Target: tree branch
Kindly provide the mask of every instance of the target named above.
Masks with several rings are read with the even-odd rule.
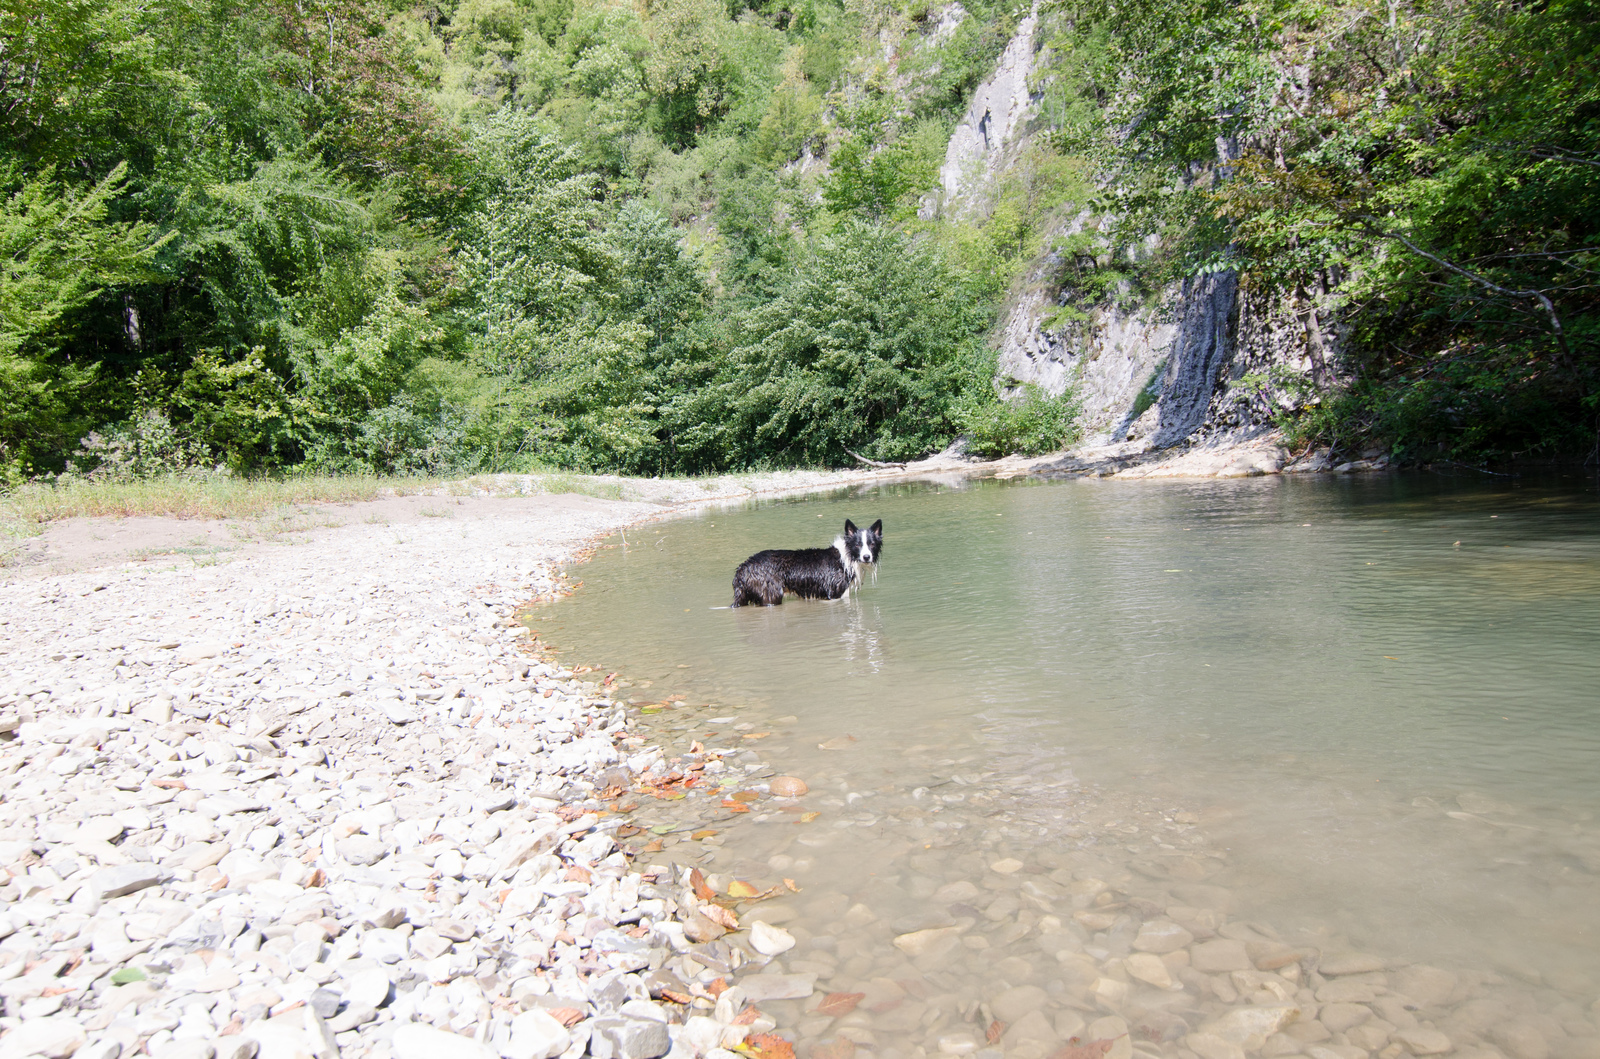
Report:
[[[1372,234],[1398,242],[1415,254],[1503,296],[1537,300],[1547,314],[1552,331],[1564,362],[1570,362],[1570,353],[1561,321],[1552,302],[1544,292],[1538,289],[1514,290],[1496,283],[1461,266],[1423,249],[1404,236],[1383,228],[1377,218],[1365,215],[1362,220],[1371,226],[1369,230]]]
[[[905,469],[906,463],[882,462],[869,459],[845,447],[846,452],[858,461],[863,464],[875,467],[894,469]]]

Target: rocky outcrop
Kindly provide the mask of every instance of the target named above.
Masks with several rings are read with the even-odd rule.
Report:
[[[1031,117],[1036,99],[1028,84],[1033,71],[1038,14],[1036,6],[1023,20],[997,63],[994,74],[978,87],[962,120],[951,135],[944,162],[939,171],[940,189],[924,199],[920,213],[925,220],[938,215],[953,216],[973,208],[981,201],[980,192],[1007,166],[1009,148],[1021,142],[1026,120]]]

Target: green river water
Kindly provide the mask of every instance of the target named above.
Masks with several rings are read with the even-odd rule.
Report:
[[[802,939],[791,962],[863,981],[895,970],[894,934],[976,910],[979,927],[940,969],[981,992],[1000,959],[1016,959],[1011,977],[1065,990],[1052,957],[1068,967],[1065,936],[1039,943],[1041,908],[950,897],[998,886],[989,864],[1011,856],[1083,900],[1102,879],[1145,905],[1215,906],[1308,950],[1373,952],[1396,967],[1419,960],[1480,980],[1537,989],[1587,1009],[1600,982],[1600,513],[1592,477],[1531,482],[1401,475],[1309,480],[1275,477],[1226,482],[936,481],[875,487],[817,498],[759,503],[636,528],[572,572],[585,586],[535,622],[565,656],[620,671],[636,703],[683,695],[686,705],[644,719],[647,735],[757,753],[776,772],[806,779],[813,822],[763,809],[723,821],[709,842],[670,841],[665,855],[715,873],[794,877],[808,897],[774,917]],[[756,549],[826,545],[846,520],[885,520],[884,561],[851,599],[723,610],[734,566]],[[1073,949],[1101,962],[1129,951],[1114,927],[1083,917],[1067,926]],[[850,909],[892,927],[846,940],[835,922]],[[871,1021],[855,1037],[872,1047]]]

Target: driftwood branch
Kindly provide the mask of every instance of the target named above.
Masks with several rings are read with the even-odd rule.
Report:
[[[886,462],[876,461],[865,457],[847,448],[844,450],[861,463],[867,465],[874,467],[892,469],[904,469],[907,465],[903,462]]]

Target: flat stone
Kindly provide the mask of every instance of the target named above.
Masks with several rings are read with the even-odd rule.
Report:
[[[961,928],[952,926],[926,929],[902,934],[894,938],[894,945],[902,951],[914,957],[923,955],[950,939],[956,939],[961,932]]]
[[[350,1006],[370,1007],[375,1009],[387,1002],[392,985],[392,981],[389,972],[380,967],[370,967],[352,974],[343,981],[342,995]]]
[[[1363,1004],[1351,1003],[1323,1004],[1318,1014],[1318,1020],[1332,1032],[1337,1033],[1346,1031],[1365,1022],[1372,1017],[1372,1010]]]
[[[1024,866],[1023,862],[1014,858],[1003,858],[990,864],[990,869],[996,873],[1005,874],[1013,874],[1021,870]]]
[[[607,1017],[593,1020],[588,1053],[595,1059],[655,1059],[667,1053],[672,1043],[666,1024],[654,1020]]]
[[[87,1041],[87,1031],[74,1019],[67,1016],[49,1016],[26,1020],[8,1033],[0,1044],[8,1056],[42,1055],[54,1059],[65,1059],[79,1050]]]
[[[752,945],[761,955],[774,956],[787,951],[795,946],[797,940],[788,931],[761,921],[754,921],[750,928],[750,940]]]
[[[103,899],[119,897],[161,884],[165,876],[163,871],[154,864],[133,862],[126,864],[101,869],[95,872],[90,881],[91,888]]]
[[[997,1019],[1009,1023],[1014,1023],[1030,1012],[1039,1010],[1044,1007],[1048,1000],[1048,995],[1044,989],[1033,985],[1018,985],[997,994],[990,1002],[990,1007]]]
[[[374,928],[363,933],[360,943],[361,954],[384,964],[393,964],[405,959],[408,954],[407,938],[392,929]]]
[[[195,1038],[180,1038],[168,1041],[152,1053],[152,1059],[213,1059],[216,1050],[209,1040]]]
[[[744,990],[747,999],[755,1003],[767,1000],[802,999],[810,996],[814,991],[817,975],[813,973],[767,974],[748,975],[740,979],[737,984]]]
[[[1218,938],[1196,944],[1190,948],[1191,965],[1195,970],[1207,973],[1221,973],[1253,969],[1253,964],[1242,942],[1230,939]]]
[[[1376,993],[1372,986],[1363,981],[1349,979],[1341,980],[1335,979],[1315,991],[1317,1001],[1324,1003],[1367,1003],[1376,999]]]
[[[388,852],[388,846],[377,838],[357,834],[344,839],[336,844],[339,855],[352,864],[363,866],[369,866],[381,860]]]
[[[394,1053],[397,1059],[500,1059],[492,1049],[469,1038],[414,1022],[405,1024],[396,1029],[393,1038]]]
[[[1488,1037],[1514,1059],[1547,1059],[1550,1051],[1548,1040],[1540,1030],[1526,1022],[1514,1021],[1490,1027]]]
[[[1161,989],[1171,989],[1174,984],[1170,971],[1165,963],[1159,956],[1147,952],[1133,953],[1125,959],[1125,967],[1129,976]]]
[[[1038,1042],[1051,1047],[1058,1043],[1059,1039],[1050,1020],[1040,1010],[1031,1010],[1018,1017],[1007,1026],[1004,1039],[1008,1046],[1014,1046],[1022,1042]]]
[[[505,1059],[550,1059],[563,1053],[571,1043],[571,1034],[561,1022],[542,1009],[535,1008],[514,1017],[511,1022],[510,1042],[505,1053]]]
[[[1281,1031],[1298,1018],[1302,1011],[1295,1005],[1267,1005],[1233,1008],[1217,1018],[1202,1024],[1198,1032],[1212,1034],[1230,1042],[1249,1052],[1259,1051],[1268,1037]]]
[[[401,725],[415,723],[420,719],[410,706],[398,700],[390,699],[383,699],[379,704],[387,720],[392,724]]]
[[[1393,987],[1396,992],[1411,999],[1420,1006],[1439,1006],[1449,1001],[1458,986],[1457,976],[1451,972],[1428,965],[1418,964],[1403,968],[1394,975]]]
[[[1434,1055],[1447,1053],[1453,1049],[1453,1043],[1445,1034],[1436,1029],[1424,1027],[1397,1030],[1392,1036],[1415,1055]]]
[[[1159,954],[1166,954],[1189,946],[1194,940],[1194,934],[1173,922],[1161,920],[1152,920],[1144,923],[1132,943],[1132,947],[1139,952]]]
[[[1273,940],[1258,940],[1245,941],[1247,952],[1256,968],[1265,971],[1274,971],[1298,962],[1303,956],[1302,952],[1284,943]]]
[[[1387,963],[1381,958],[1371,954],[1347,952],[1327,955],[1323,956],[1317,966],[1317,971],[1325,976],[1333,976],[1368,973],[1385,970]]]
[[[325,988],[320,988],[313,991],[306,1003],[323,1019],[331,1018],[338,1010],[343,1000],[340,994]]]
[[[1216,1035],[1202,1032],[1187,1034],[1183,1039],[1188,1048],[1203,1059],[1245,1059],[1245,1053],[1239,1046]]]

